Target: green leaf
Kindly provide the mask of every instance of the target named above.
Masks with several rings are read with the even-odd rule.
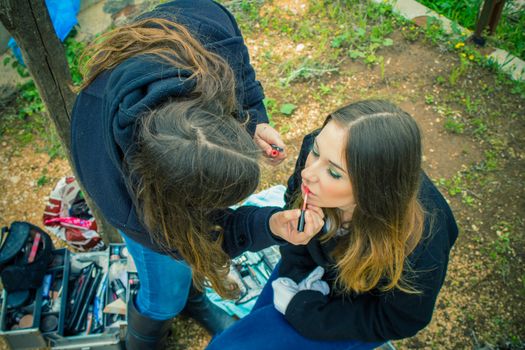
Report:
[[[286,103],[280,106],[280,112],[288,116],[292,114],[293,112],[297,107],[296,105],[290,103]]]
[[[369,64],[372,64],[376,62],[377,61],[377,57],[373,54],[368,55],[365,59],[365,62]]]
[[[37,185],[38,187],[42,187],[43,186],[49,182],[49,180],[46,175],[42,175],[37,181]]]
[[[393,44],[393,40],[389,38],[385,38],[383,41],[383,46],[392,46]]]
[[[362,51],[356,50],[350,50],[350,52],[349,53],[351,58],[353,59],[365,57],[365,55]]]
[[[270,109],[274,107],[276,103],[276,100],[272,98],[264,98],[263,101],[264,106],[268,109]]]

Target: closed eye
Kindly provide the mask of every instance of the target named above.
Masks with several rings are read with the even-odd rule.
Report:
[[[311,152],[315,157],[319,157],[319,153],[315,146],[313,148],[312,146]]]
[[[343,176],[334,170],[329,168],[328,171],[329,175],[335,179],[339,179]]]

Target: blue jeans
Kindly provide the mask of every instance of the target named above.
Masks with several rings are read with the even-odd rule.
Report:
[[[126,243],[127,248],[135,263],[140,283],[140,288],[137,296],[135,300],[135,305],[140,314],[155,320],[165,320],[173,318],[182,311],[186,303],[188,296],[192,280],[192,274],[191,269],[187,263],[182,260],[176,260],[170,256],[158,253],[141,245],[125,235],[126,234],[119,230]]]
[[[271,286],[271,282],[278,277],[278,271],[279,265],[277,265],[260,295],[250,314],[237,322],[223,332],[214,337],[206,349],[209,350],[220,350],[224,349],[233,350],[243,350],[247,349],[254,350],[260,349],[285,350],[295,349],[308,350],[365,350],[374,349],[383,343],[366,343],[359,341],[319,341],[306,338],[299,334],[286,320],[283,315],[274,308],[273,301],[273,290]]]

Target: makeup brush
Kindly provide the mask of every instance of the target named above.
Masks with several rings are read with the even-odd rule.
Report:
[[[304,231],[305,219],[305,214],[307,203],[308,198],[309,190],[306,186],[304,189],[305,193],[305,195],[302,209],[297,228],[298,232],[302,232]]]

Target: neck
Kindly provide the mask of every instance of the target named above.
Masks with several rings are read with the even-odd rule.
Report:
[[[350,207],[352,208],[346,208],[348,209],[343,208],[339,209],[341,210],[341,217],[343,225],[345,225],[349,223],[351,221],[353,214],[355,206]]]

